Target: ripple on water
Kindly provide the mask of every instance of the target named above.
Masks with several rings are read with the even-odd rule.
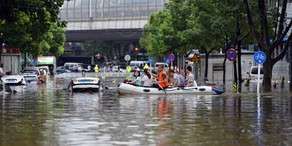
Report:
[[[83,93],[70,96],[66,91],[52,89],[48,90],[43,90],[31,91],[8,97],[0,101],[0,121],[2,126],[0,126],[0,137],[1,145],[24,145],[37,146],[42,144],[47,145],[53,145],[92,146],[99,145],[103,146],[122,145],[202,145],[210,145],[214,146],[229,145],[292,145],[291,134],[292,136],[292,108],[290,95],[271,95],[261,98],[261,104],[258,111],[256,96],[252,95],[248,95],[242,94],[241,97],[229,95],[223,96],[162,96],[150,96],[146,97],[138,96],[128,96],[121,98],[112,93],[108,95],[86,94]]]

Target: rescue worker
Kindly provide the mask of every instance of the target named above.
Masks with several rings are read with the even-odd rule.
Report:
[[[127,73],[131,73],[132,70],[131,66],[128,65],[126,68]]]
[[[149,69],[149,66],[146,62],[143,68],[143,70],[148,69]]]
[[[95,65],[95,69],[94,67],[95,73],[99,73],[99,69],[98,65]]]
[[[164,72],[164,65],[159,65],[158,69],[157,80],[156,78],[157,84],[154,84],[154,87],[156,87],[160,89],[164,89],[168,87],[169,86],[167,74]]]
[[[126,83],[130,81],[131,79],[131,73],[132,69],[131,66],[128,65],[126,68],[126,78],[124,82]]]

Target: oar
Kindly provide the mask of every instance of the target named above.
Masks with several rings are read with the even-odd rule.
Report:
[[[111,90],[118,89],[118,87],[107,87],[107,86],[103,88],[106,90]]]

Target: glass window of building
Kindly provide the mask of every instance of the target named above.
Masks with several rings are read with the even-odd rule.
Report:
[[[69,21],[75,21],[98,20],[106,20],[111,19],[109,20],[128,19],[146,19],[154,12],[162,9],[166,0],[71,0],[69,1],[65,1],[60,14],[61,19]]]

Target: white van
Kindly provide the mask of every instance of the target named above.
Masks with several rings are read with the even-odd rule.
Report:
[[[70,70],[73,71],[81,71],[82,69],[82,63],[65,63],[64,66],[65,68]]]
[[[167,70],[168,70],[169,67],[167,63],[161,62],[156,62],[155,65],[155,71],[157,71],[157,70],[160,65],[164,65],[164,69]]]
[[[250,69],[249,75],[250,73],[250,79],[253,80],[257,80],[258,76],[258,66],[252,66]],[[263,78],[263,68],[261,65],[260,70],[260,80],[264,79]]]
[[[132,70],[136,68],[138,68],[142,69],[147,62],[148,61],[132,61],[131,60],[130,65],[132,69]]]

